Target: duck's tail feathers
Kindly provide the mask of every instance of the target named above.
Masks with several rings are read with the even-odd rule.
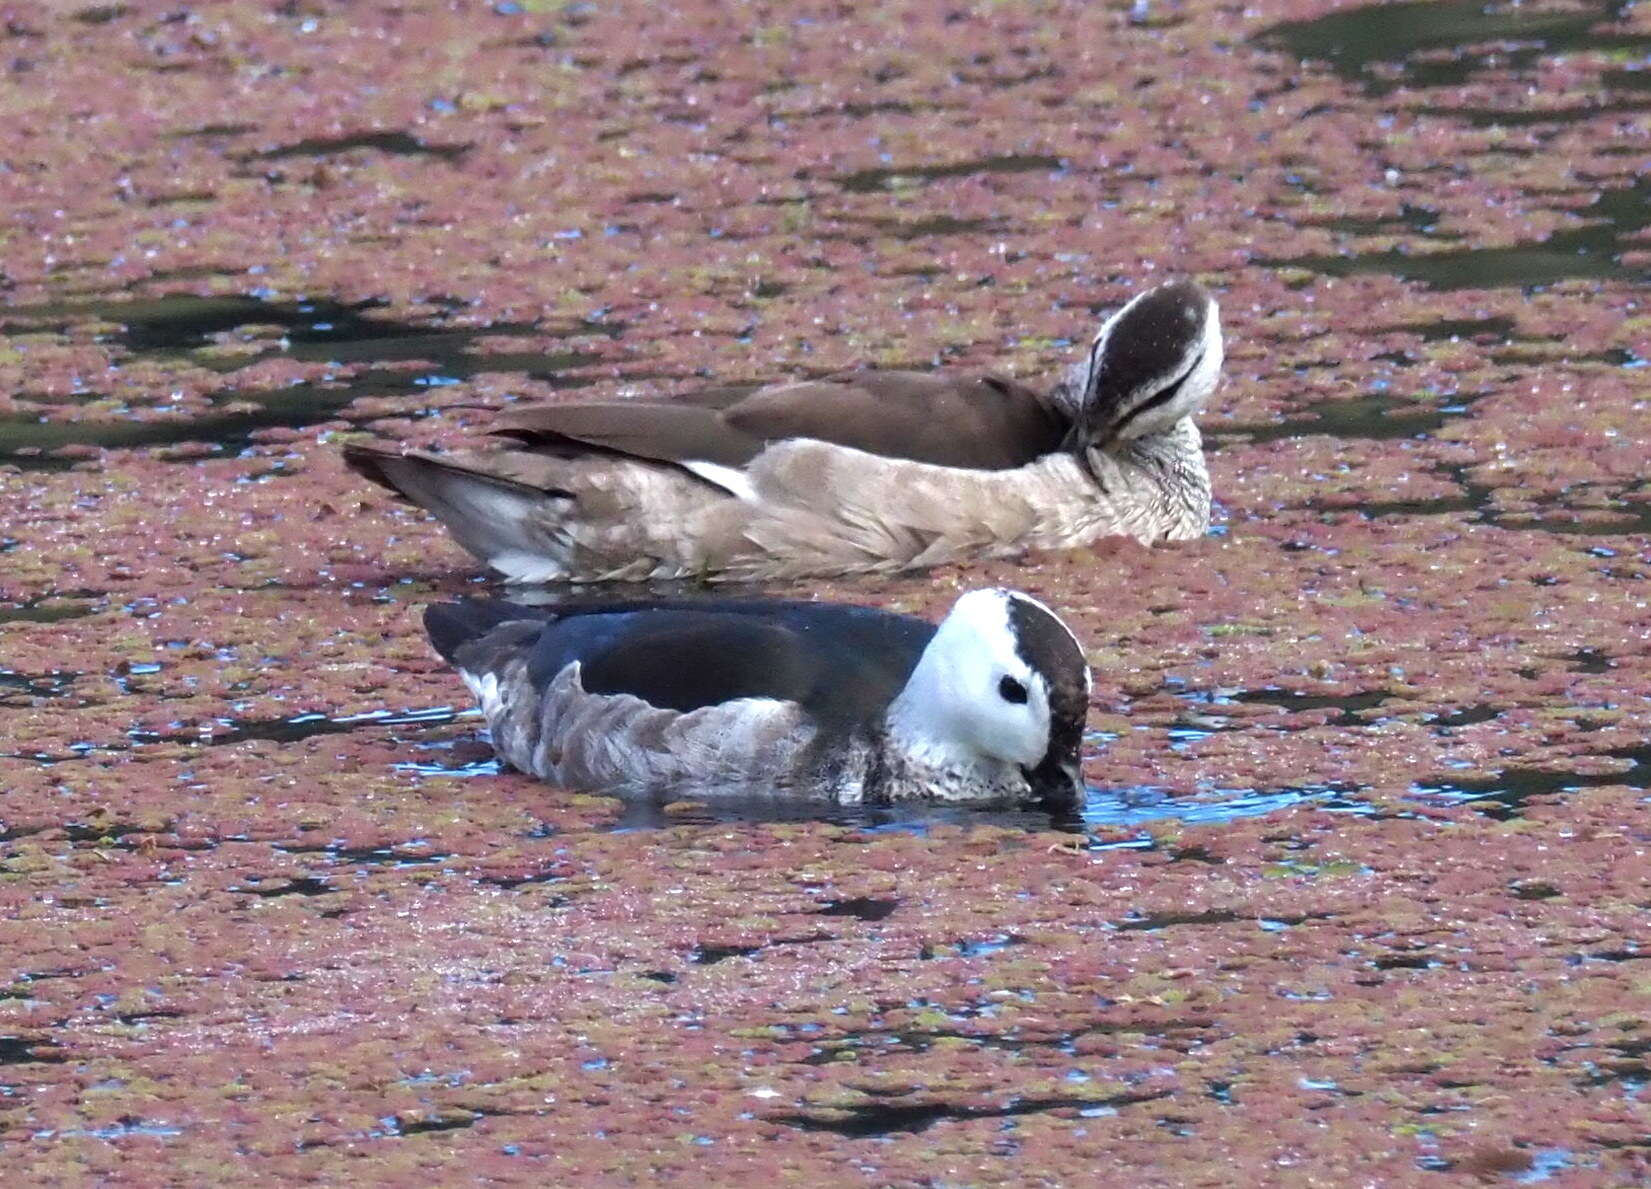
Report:
[[[476,696],[484,713],[491,719],[500,707],[500,683],[510,663],[530,652],[547,623],[547,616],[540,610],[504,602],[463,600],[456,603],[429,605],[424,612],[425,629],[438,653],[451,663]]]
[[[406,452],[369,444],[350,444],[343,448],[344,461],[353,471],[434,513],[467,551],[520,581],[553,580],[561,575],[547,551],[546,528],[557,519],[553,506],[571,499],[570,495],[497,473],[504,461],[494,453],[441,455],[420,451]],[[515,573],[523,567],[522,559],[531,560],[538,569],[533,573]]]

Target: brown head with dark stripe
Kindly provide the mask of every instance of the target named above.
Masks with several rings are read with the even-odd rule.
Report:
[[[1104,324],[1092,344],[1081,412],[1074,430],[1079,446],[1105,447],[1116,442],[1165,431],[1200,409],[1215,387],[1223,357],[1218,307],[1209,293],[1194,281],[1178,281],[1161,285],[1134,298]]]

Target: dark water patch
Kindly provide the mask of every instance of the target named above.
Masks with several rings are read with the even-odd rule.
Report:
[[[1349,694],[1315,694],[1286,690],[1275,687],[1263,687],[1255,689],[1237,691],[1233,696],[1233,700],[1241,703],[1277,706],[1291,714],[1330,708],[1339,712],[1338,716],[1330,721],[1330,725],[1363,725],[1366,721],[1358,716],[1363,712],[1376,708],[1394,695],[1388,690],[1365,691]]]
[[[818,909],[816,915],[831,916],[851,916],[866,922],[880,922],[892,915],[901,902],[897,899],[866,897],[857,897],[841,900],[828,901]]]
[[[79,23],[96,26],[110,23],[130,14],[131,10],[128,6],[119,4],[93,6],[78,10],[72,14],[72,18]]]
[[[306,876],[283,881],[246,886],[236,886],[226,889],[232,893],[248,895],[263,899],[277,898],[293,895],[308,897],[330,894],[338,890],[322,878]]]
[[[26,837],[41,833],[50,828],[46,825],[16,826],[7,826],[0,821],[0,844],[8,843]],[[6,993],[4,989],[0,987],[0,999],[21,997]]]
[[[14,1035],[0,1036],[0,1065],[29,1064],[62,1064],[66,1059],[62,1054],[50,1050],[49,1043]],[[46,1049],[46,1052],[36,1052],[40,1049]]]
[[[841,117],[851,119],[861,119],[875,115],[912,115],[921,112],[945,110],[949,105],[898,100],[881,100],[861,102],[846,101],[807,109],[779,113],[779,118],[789,121],[816,118]]]
[[[1620,19],[1631,6],[1628,0],[1593,0],[1559,11],[1514,3],[1485,3],[1480,0],[1412,0],[1400,3],[1377,3],[1308,20],[1284,22],[1262,31],[1254,40],[1263,47],[1281,50],[1303,60],[1325,61],[1339,75],[1380,95],[1399,87],[1419,88],[1460,85],[1482,70],[1520,71],[1547,57],[1584,51],[1631,51],[1651,48],[1651,36],[1598,30],[1600,25]]]
[[[1570,279],[1604,280],[1635,275],[1619,266],[1613,253],[1598,250],[1602,241],[1614,245],[1615,237],[1594,232],[1564,232],[1539,243],[1414,254],[1400,250],[1352,255],[1319,255],[1259,263],[1270,266],[1304,268],[1321,274],[1342,277],[1372,272],[1389,274],[1439,290],[1539,286]]]
[[[756,945],[697,945],[690,952],[690,960],[697,965],[713,965],[735,957],[749,957],[759,952],[764,947]]]
[[[342,303],[329,300],[274,301],[252,296],[205,298],[173,295],[123,307],[111,302],[97,313],[125,327],[118,340],[135,353],[186,351],[210,345],[214,337],[246,326],[278,326],[294,358],[315,361],[349,362],[349,356],[379,360],[438,357],[447,362],[456,338],[461,345],[483,333],[522,333],[532,328],[518,323],[487,329],[441,327],[370,317],[370,311],[383,307],[381,302]],[[369,351],[360,345],[374,344]]]
[[[952,943],[952,947],[960,957],[970,958],[989,955],[1023,943],[1026,938],[1012,933],[1003,933],[984,938],[963,940]]]
[[[456,1130],[470,1127],[482,1119],[488,1117],[487,1113],[478,1111],[467,1111],[461,1114],[453,1114],[410,1121],[398,1121],[395,1134],[406,1136]]]
[[[1544,240],[1503,246],[1413,253],[1403,248],[1361,254],[1304,256],[1286,260],[1257,260],[1258,264],[1275,267],[1300,268],[1330,276],[1347,276],[1372,272],[1389,274],[1439,290],[1539,286],[1570,279],[1645,280],[1647,269],[1621,265],[1622,254],[1641,248],[1635,237],[1651,225],[1651,178],[1641,178],[1628,186],[1602,191],[1588,206],[1574,212],[1586,225],[1554,232]]]
[[[1517,900],[1540,901],[1559,897],[1562,893],[1552,884],[1543,880],[1524,879],[1514,881],[1507,886]]]
[[[74,599],[55,596],[43,596],[18,603],[0,603],[0,624],[21,622],[32,623],[57,623],[85,617],[98,613],[106,604],[102,598]]]
[[[371,316],[387,304],[378,298],[348,303],[327,299],[278,300],[251,294],[234,296],[169,295],[164,297],[51,303],[0,310],[0,328],[21,325],[32,331],[55,330],[62,333],[89,319],[122,327],[107,339],[139,355],[173,355],[212,346],[216,337],[241,328],[275,328],[281,332],[279,356],[310,362],[390,362],[428,359],[446,374],[470,375],[476,370],[512,370],[491,365],[484,369],[474,366],[467,348],[477,338],[502,335],[589,336],[619,337],[625,324],[590,317],[559,328],[531,322],[501,322],[468,328]]]
[[[897,189],[904,185],[924,183],[938,179],[986,174],[1038,172],[1057,173],[1066,169],[1066,163],[1060,157],[1045,155],[1001,155],[949,163],[866,169],[836,176],[832,180],[845,191],[863,193]]]
[[[513,876],[504,876],[484,875],[477,878],[476,882],[509,890],[525,886],[542,885],[560,882],[567,878],[566,873],[554,868],[527,875]],[[567,897],[557,897],[554,904],[567,904]]]
[[[1544,518],[1520,512],[1485,517],[1487,522],[1515,531],[1533,531],[1564,537],[1612,536],[1641,534],[1651,530],[1651,506],[1633,505],[1631,510],[1621,508],[1608,510],[1611,514],[1608,519]],[[1602,509],[1579,509],[1594,514]]]
[[[343,417],[349,406],[362,397],[405,396],[462,382],[482,372],[520,372],[566,389],[594,382],[565,373],[600,361],[602,356],[583,350],[477,353],[471,348],[485,336],[619,337],[624,324],[589,318],[556,330],[529,323],[497,323],[473,328],[401,322],[369,316],[381,302],[341,303],[327,300],[279,302],[254,296],[218,297],[169,296],[158,299],[47,304],[0,311],[0,326],[63,332],[85,319],[116,323],[122,328],[109,338],[137,356],[183,359],[227,374],[271,357],[331,365],[425,363],[425,368],[374,366],[338,383],[300,383],[281,390],[224,391],[212,397],[213,408],[194,416],[149,421],[126,420],[49,421],[27,416],[0,417],[0,461],[35,470],[65,470],[75,462],[51,454],[66,447],[140,448],[202,443],[222,454],[246,450],[255,432],[274,428],[301,429]],[[212,356],[214,337],[247,327],[262,335],[272,327],[280,337],[254,340],[267,348],[254,355]],[[430,412],[423,406],[402,411],[409,416]]]
[[[1474,725],[1494,720],[1502,713],[1500,709],[1489,704],[1480,703],[1447,713],[1428,716],[1427,721],[1430,726],[1442,728],[1453,728]]]
[[[57,671],[34,675],[21,673],[0,667],[0,699],[4,699],[8,694],[37,698],[53,698],[65,696],[69,691],[69,685],[82,674],[77,672]]]
[[[1449,341],[1463,339],[1501,343],[1513,341],[1517,337],[1517,323],[1512,317],[1488,316],[1480,318],[1441,318],[1409,323],[1392,324],[1373,328],[1373,334],[1408,333],[1417,335],[1425,341]]]
[[[1582,648],[1573,653],[1568,659],[1570,667],[1573,672],[1588,674],[1603,674],[1617,667],[1616,662],[1608,655],[1596,648]]]
[[[1406,517],[1481,513],[1485,506],[1483,501],[1464,496],[1428,499],[1385,501],[1364,501],[1353,507],[1317,501],[1308,501],[1301,506],[1306,510],[1327,516],[1339,516],[1354,513],[1367,520],[1390,516]]]
[[[1651,69],[1647,69],[1643,66],[1631,69],[1615,69],[1605,71],[1601,77],[1601,84],[1610,90],[1643,91],[1651,91]]]
[[[1230,910],[1204,910],[1206,911],[1176,913],[1172,912],[1146,913],[1131,916],[1114,923],[1115,928],[1122,931],[1157,931],[1168,927],[1182,925],[1203,925],[1232,923],[1246,918]]]
[[[1413,783],[1410,790],[1412,795],[1447,804],[1473,804],[1495,818],[1517,817],[1527,802],[1536,797],[1570,794],[1591,787],[1624,786],[1637,789],[1651,789],[1651,747],[1613,749],[1602,754],[1608,757],[1631,760],[1631,766],[1625,770],[1605,773],[1588,773],[1558,769],[1511,766],[1489,778],[1431,778]]]
[[[1410,969],[1423,970],[1439,968],[1442,964],[1439,960],[1429,957],[1424,953],[1382,956],[1369,962],[1374,969],[1381,970]]]
[[[83,460],[52,453],[66,448],[131,449],[202,445],[218,457],[233,457],[257,445],[252,436],[262,430],[277,428],[301,430],[336,420],[375,420],[387,415],[381,410],[352,417],[348,407],[363,397],[400,396],[427,390],[427,376],[408,372],[378,371],[362,374],[341,385],[300,384],[274,391],[228,392],[212,398],[213,405],[255,406],[226,412],[208,412],[184,418],[148,421],[54,421],[0,415],[0,462],[29,471],[60,471]],[[554,367],[578,367],[597,361],[598,356],[573,352],[533,357],[537,363]],[[595,382],[583,378],[559,377],[558,388],[577,388]],[[397,410],[400,416],[427,416],[434,410],[423,406]],[[170,460],[188,463],[199,461],[192,454]],[[477,357],[471,366],[483,371],[485,357]]]
[[[1491,352],[1488,357],[1492,363],[1528,366],[1541,366],[1551,361],[1569,364],[1598,363],[1613,367],[1636,369],[1645,367],[1647,363],[1628,349],[1612,348],[1592,352],[1566,353],[1554,356],[1545,353],[1534,357],[1516,348]]]
[[[1004,230],[1001,221],[990,218],[965,218],[942,214],[909,220],[884,217],[857,217],[843,216],[841,221],[864,225],[874,230],[878,237],[907,241],[942,236],[976,234],[996,234]],[[859,239],[864,237],[849,234],[841,238]]]
[[[253,446],[252,435],[261,430],[276,428],[300,429],[338,419],[347,407],[363,395],[375,395],[356,386],[330,387],[304,384],[281,390],[251,394],[231,393],[214,399],[214,404],[251,404],[257,407],[229,412],[209,412],[185,418],[149,421],[53,421],[0,415],[0,462],[35,471],[65,470],[82,460],[51,453],[70,447],[93,447],[99,449],[130,449],[179,446],[198,442],[220,455],[232,455]]]
[[[858,1052],[884,1056],[896,1053],[922,1053],[931,1051],[938,1044],[961,1042],[973,1048],[1017,1053],[1052,1050],[1075,1056],[1077,1042],[1086,1037],[1110,1035],[1139,1029],[1138,1023],[1102,1020],[1081,1028],[1056,1032],[1015,1028],[1007,1033],[958,1028],[907,1028],[850,1032],[817,1042],[810,1054],[798,1063],[809,1066],[831,1065]],[[1206,1032],[1210,1023],[1208,1019],[1191,1018],[1160,1021],[1152,1029],[1159,1036]],[[960,1021],[984,1017],[979,1006],[967,1005],[944,1013]],[[1075,1070],[1067,1075],[1068,1081],[1083,1082],[1091,1079]],[[909,1001],[907,1007],[934,1006],[925,1000]]]
[[[278,160],[299,157],[324,157],[360,150],[372,150],[400,156],[426,156],[449,162],[460,160],[472,147],[468,144],[445,144],[425,141],[403,130],[363,132],[328,138],[308,138],[289,144],[245,155],[240,160]]]
[[[408,849],[422,844],[416,840],[391,846],[369,847],[357,846],[337,841],[320,844],[285,843],[273,845],[273,849],[282,853],[300,855],[322,855],[341,865],[381,866],[395,868],[404,868],[434,864],[451,857],[450,853]]]
[[[916,1104],[871,1103],[829,1112],[796,1113],[767,1116],[768,1121],[810,1131],[830,1132],[851,1139],[883,1138],[898,1133],[920,1133],[941,1122],[963,1122],[982,1119],[998,1119],[1059,1110],[1074,1110],[1081,1116],[1113,1112],[1122,1107],[1167,1098],[1169,1091],[1118,1094],[1106,1097],[1075,1097],[1013,1098],[1000,1106],[969,1106],[940,1102]]]
[[[1317,220],[1302,220],[1304,226],[1320,226],[1339,233],[1370,236],[1391,234],[1400,229],[1423,235],[1432,235],[1441,216],[1438,210],[1403,202],[1396,215],[1381,217],[1333,216]]]
[[[66,821],[61,827],[66,838],[77,843],[114,844],[133,834],[150,833],[134,823],[108,820],[90,822],[84,821]]]
[[[1316,401],[1302,409],[1302,414],[1279,422],[1214,424],[1204,427],[1204,433],[1217,446],[1229,439],[1250,443],[1268,442],[1322,434],[1345,440],[1388,440],[1423,437],[1437,431],[1454,418],[1466,413],[1476,395],[1443,397],[1444,404],[1431,405],[1378,393],[1348,399]]]
[[[1623,100],[1612,102],[1588,102],[1564,107],[1512,109],[1481,107],[1459,107],[1425,106],[1412,109],[1414,114],[1455,119],[1477,128],[1517,128],[1547,125],[1579,124],[1604,116],[1632,115],[1651,111],[1651,102]]]
[[[261,125],[249,123],[222,122],[224,123],[209,123],[195,128],[182,130],[169,134],[172,139],[194,139],[201,138],[234,137],[257,131]]]

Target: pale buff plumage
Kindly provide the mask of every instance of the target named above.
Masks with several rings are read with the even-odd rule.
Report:
[[[676,579],[747,581],[886,572],[1080,546],[1113,534],[1148,544],[1194,538],[1209,528],[1210,482],[1194,417],[1217,382],[1223,354],[1217,307],[1201,288],[1180,282],[1143,293],[1103,325],[1088,354],[1044,394],[996,378],[935,379],[911,373],[853,373],[818,382],[770,386],[719,413],[694,404],[572,405],[573,418],[552,406],[506,415],[502,434],[525,436],[517,447],[437,454],[366,444],[345,447],[350,466],[431,510],[465,547],[513,582]],[[903,451],[926,432],[925,450],[995,448],[1020,462],[967,463]],[[936,441],[932,429],[956,421],[970,432]],[[851,446],[861,429],[883,449]],[[1035,449],[1017,448],[1015,434],[1036,435]]]
[[[668,579],[686,577],[738,581],[894,571],[1029,551],[1075,547],[1112,534],[1147,543],[1195,538],[1209,525],[1209,484],[1196,427],[1187,419],[1166,434],[1129,442],[1124,450],[1088,452],[1089,471],[1074,454],[1052,454],[1012,471],[972,471],[888,458],[807,439],[776,444],[744,471],[751,491],[737,497],[674,466],[594,457],[563,459],[485,452],[435,456],[469,470],[569,492],[572,497],[528,499],[500,492],[496,514],[513,519],[524,550],[490,552],[460,538],[513,581]]]

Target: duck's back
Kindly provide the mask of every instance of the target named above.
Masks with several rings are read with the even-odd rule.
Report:
[[[993,375],[940,375],[898,370],[855,370],[813,380],[771,385],[755,389],[720,388],[666,402],[575,403],[535,407],[503,416],[494,431],[517,439],[530,449],[564,453],[587,449],[664,462],[743,466],[771,443],[798,438],[817,440],[889,458],[977,470],[1012,470],[1060,448],[1071,423],[1035,389]]]
[[[580,685],[590,695],[629,694],[659,708],[683,713],[752,697],[792,703],[825,728],[848,729],[878,716],[904,685],[935,628],[924,620],[854,606],[766,600],[733,602],[705,600],[535,607],[472,602],[430,607],[425,621],[439,649],[466,671],[499,670],[512,654],[526,656],[528,685],[543,691],[572,663],[580,664]]]

